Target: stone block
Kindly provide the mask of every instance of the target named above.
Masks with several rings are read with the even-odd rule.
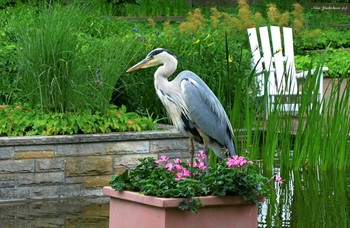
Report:
[[[0,188],[0,201],[16,200],[20,200],[29,199],[31,198],[30,188],[24,187],[25,188],[19,187],[15,188],[9,187],[11,188]]]
[[[0,188],[15,187],[16,185],[16,183],[15,179],[16,175],[14,174],[0,174]]]
[[[14,147],[0,147],[0,160],[6,159],[10,159],[14,158]]]
[[[114,169],[113,174],[122,174],[126,169],[126,167],[118,167]]]
[[[71,184],[69,185],[61,185],[41,186],[36,186],[31,187],[31,198],[34,199],[43,199],[62,198],[68,197],[81,196],[82,195],[82,191],[83,189],[81,184]]]
[[[83,178],[85,177],[66,177],[65,179],[65,183],[68,184],[82,184],[83,182]]]
[[[127,142],[123,142],[109,143],[106,147],[106,152],[109,154],[123,154],[142,153],[148,153],[149,151],[149,141],[147,140],[143,141],[139,141]]]
[[[34,160],[4,160],[0,161],[0,173],[11,173],[30,172],[34,172],[35,162]]]
[[[65,224],[65,227],[81,227],[83,222],[82,221],[83,218],[84,224],[87,224],[85,227],[96,227],[100,228],[105,227],[109,227],[108,214],[109,216],[109,205],[110,204],[106,203],[105,204],[95,205],[97,204],[91,205],[85,205],[81,211],[79,212],[80,216],[76,216],[68,219],[67,220]],[[92,226],[88,224],[90,224],[94,224]],[[106,218],[107,215],[107,220]]]
[[[102,143],[85,143],[81,144],[62,144],[57,146],[56,156],[76,156],[85,155],[83,156],[90,155],[101,155],[105,153],[105,145]]]
[[[157,159],[157,154],[139,154],[135,155],[131,154],[129,155],[125,155],[115,156],[114,159],[114,168],[119,168],[127,166],[128,167],[133,167],[140,163],[138,159],[142,158],[151,157]]]
[[[53,145],[39,145],[35,144],[31,145],[24,145],[18,144],[14,147],[14,151],[17,152],[26,152],[43,151],[55,151],[55,146]],[[28,138],[27,142],[30,141]]]
[[[69,176],[96,176],[100,175],[111,174],[113,170],[113,158],[110,156],[89,156],[85,157],[81,157],[67,158],[66,163],[66,175]]]
[[[27,185],[31,185],[36,184],[34,185],[43,184],[55,184],[64,183],[64,172],[52,172],[50,173],[29,173],[17,174],[16,179],[19,186]]]
[[[64,171],[65,165],[65,160],[63,159],[58,159],[54,158],[52,159],[40,159],[36,160],[36,171],[39,172],[56,171]]]
[[[15,155],[15,159],[29,159],[46,158],[50,158],[54,157],[54,151],[23,151],[21,152],[16,152]]]
[[[98,176],[84,177],[84,187],[87,188],[98,188],[109,185],[109,180],[110,182],[111,175],[107,175],[109,176]]]
[[[175,140],[169,139],[165,139],[163,140],[152,140],[150,143],[150,152],[153,153],[167,153],[175,151],[189,151],[188,140],[184,139],[179,139]]]

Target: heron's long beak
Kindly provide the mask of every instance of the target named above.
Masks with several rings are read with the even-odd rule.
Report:
[[[131,72],[137,70],[141,68],[144,68],[148,66],[147,64],[149,61],[147,58],[143,60],[133,66],[126,71],[127,72]]]

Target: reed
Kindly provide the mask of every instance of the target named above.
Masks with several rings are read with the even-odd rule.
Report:
[[[275,185],[271,195],[267,200],[266,204],[264,204],[260,214],[260,227],[348,227],[348,216],[349,206],[346,199],[348,198],[348,179],[346,173],[338,169],[331,169],[323,170],[318,169],[314,170],[301,171],[299,170],[282,172],[280,175],[285,177],[283,185]]]
[[[233,105],[230,115],[234,128],[239,130],[238,126],[242,126],[245,130],[245,140],[239,142],[238,148],[241,153],[248,152],[251,159],[262,160],[265,173],[279,166],[282,170],[287,169],[300,170],[301,168],[326,170],[330,168],[345,169],[349,167],[350,140],[350,84],[345,82],[348,78],[340,78],[333,81],[327,93],[329,94],[318,103],[316,95],[320,87],[320,82],[317,77],[308,75],[303,81],[302,90],[299,94],[300,105],[296,116],[294,112],[283,112],[283,99],[278,99],[275,107],[275,111],[271,112],[267,121],[263,117],[264,110],[263,108],[264,98],[253,98],[249,89],[245,90],[236,90]],[[252,108],[251,104],[253,100],[260,101],[261,105],[256,108]],[[321,72],[322,64],[315,70]],[[237,86],[243,86],[243,82]]]

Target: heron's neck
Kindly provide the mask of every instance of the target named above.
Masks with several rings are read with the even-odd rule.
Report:
[[[154,75],[155,82],[156,86],[159,82],[162,82],[167,81],[168,77],[169,77],[174,73],[177,68],[177,59],[172,56],[170,56],[164,60],[164,64],[157,69]]]

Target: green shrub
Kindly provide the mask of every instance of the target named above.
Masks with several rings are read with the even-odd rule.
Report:
[[[349,63],[350,55],[350,51],[342,49],[331,49],[327,51],[326,59],[322,58],[323,52],[310,52],[304,55],[296,55],[295,60],[297,69],[302,70],[318,67],[320,63],[324,61],[324,66],[326,66],[330,69],[325,73],[325,76],[334,77],[343,77],[341,76],[350,77],[350,67]]]
[[[16,76],[19,69],[18,67],[16,51],[18,46],[14,37],[14,29],[9,23],[9,19],[10,15],[8,11],[2,9],[0,12],[0,103],[9,103],[14,101],[18,99],[17,94],[18,90],[17,85],[18,78]]]
[[[156,128],[155,122],[149,117],[142,117],[135,113],[131,112],[127,112],[126,107],[117,108],[114,106],[110,106],[106,112],[102,113],[96,110],[86,109],[75,112],[67,112],[63,113],[53,112],[45,112],[38,108],[32,108],[27,105],[15,105],[11,106],[3,105],[0,108],[0,136],[12,136],[35,135],[61,135],[66,134],[70,135],[75,134],[81,134],[102,133],[117,132],[132,131],[151,130]]]

